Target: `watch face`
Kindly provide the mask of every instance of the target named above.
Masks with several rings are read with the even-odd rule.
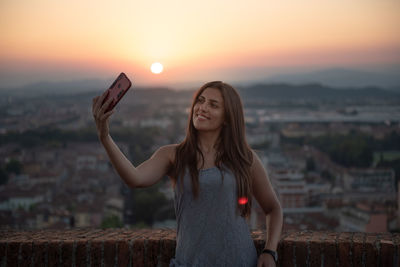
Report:
[[[274,252],[273,255],[275,262],[279,261],[278,260],[278,256],[276,252]]]

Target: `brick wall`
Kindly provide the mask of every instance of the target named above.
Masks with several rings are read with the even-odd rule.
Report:
[[[144,229],[138,230],[116,229],[106,230],[94,229],[58,230],[17,231],[13,230],[0,231],[0,266],[168,266],[170,258],[174,256],[176,241],[176,230],[162,229]],[[369,233],[329,232],[304,231],[284,233],[279,244],[279,266],[400,266],[400,234],[380,233],[373,234]],[[252,236],[259,254],[264,246],[265,231],[253,231]]]

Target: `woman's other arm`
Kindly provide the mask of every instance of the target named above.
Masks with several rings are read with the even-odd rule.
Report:
[[[265,245],[265,249],[269,249],[277,252],[277,249],[280,238],[283,225],[283,215],[280,203],[274,191],[271,183],[268,177],[267,172],[257,154],[253,151],[253,158],[254,158],[252,166],[253,183],[252,187],[254,196],[266,215],[266,224],[267,236]],[[271,256],[267,254],[262,254],[259,259],[259,266],[262,266],[261,262],[264,262],[265,266],[272,266],[274,265],[271,260]],[[264,260],[268,261],[268,265],[265,261]]]

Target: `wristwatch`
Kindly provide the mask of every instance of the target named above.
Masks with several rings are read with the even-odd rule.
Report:
[[[271,255],[273,258],[276,264],[278,261],[278,255],[276,251],[271,250],[267,249],[265,249],[261,252],[263,253],[266,253]]]

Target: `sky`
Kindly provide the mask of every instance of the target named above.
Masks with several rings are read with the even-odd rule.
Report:
[[[18,86],[41,81],[64,81],[86,79],[108,79],[124,71],[137,84],[150,86],[216,80],[233,81],[262,79],[271,75],[303,70],[313,70],[336,67],[382,69],[400,63],[400,0],[284,0],[280,1],[254,0],[241,1],[209,0],[196,1],[160,0],[141,1],[123,0],[110,1],[40,0],[0,0],[0,88]],[[155,61],[164,65],[164,71],[159,74],[152,74],[150,67]]]

